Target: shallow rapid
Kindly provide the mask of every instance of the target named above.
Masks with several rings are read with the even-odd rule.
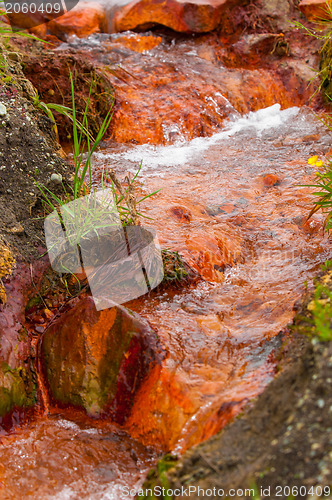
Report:
[[[331,257],[331,245],[322,231],[322,215],[318,214],[306,222],[312,200],[311,189],[302,185],[312,182],[316,170],[306,162],[310,156],[328,154],[332,136],[315,117],[309,108],[290,108],[283,111],[276,105],[242,117],[234,109],[222,131],[208,138],[199,138],[186,143],[181,137],[176,145],[164,146],[111,144],[95,155],[93,183],[98,186],[104,168],[114,167],[121,178],[128,171],[135,172],[143,159],[140,177],[142,194],[162,190],[144,203],[145,224],[156,229],[162,247],[178,251],[200,276],[199,280],[182,287],[163,288],[126,305],[147,319],[156,330],[167,353],[162,367],[157,367],[143,383],[137,395],[131,415],[123,428],[107,423],[85,419],[70,411],[43,417],[4,439],[0,454],[1,499],[25,498],[88,499],[122,499],[121,487],[127,485],[139,487],[149,467],[155,463],[160,452],[168,450],[180,452],[217,432],[253,397],[259,394],[274,375],[276,363],[273,352],[281,343],[281,335],[293,317],[293,307],[324,261]]]

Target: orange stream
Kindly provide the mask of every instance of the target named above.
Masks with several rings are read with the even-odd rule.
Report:
[[[281,344],[278,334],[293,319],[292,307],[323,262],[331,255],[330,243],[322,234],[322,216],[318,214],[308,224],[303,225],[311,203],[310,189],[299,185],[312,182],[315,169],[306,163],[309,155],[328,152],[331,136],[306,108],[274,128],[268,128],[259,134],[252,124],[229,137],[225,135],[209,143],[207,139],[200,139],[198,150],[194,143],[183,162],[175,161],[184,150],[151,149],[144,146],[111,146],[95,156],[94,184],[100,183],[100,172],[106,165],[115,167],[120,176],[129,170],[133,171],[144,157],[141,179],[143,193],[149,193],[161,187],[162,191],[144,204],[143,212],[154,219],[145,222],[157,230],[162,247],[178,250],[205,278],[186,287],[155,291],[127,305],[149,320],[156,330],[168,354],[161,368],[155,369],[141,386],[130,417],[123,430],[107,422],[91,421],[70,411],[44,416],[4,439],[0,453],[0,499],[29,498],[36,499],[121,498],[120,485],[137,485],[162,449],[181,451],[215,433],[251,398],[259,394],[274,375],[273,349]],[[264,178],[268,174],[275,174],[277,178]]]

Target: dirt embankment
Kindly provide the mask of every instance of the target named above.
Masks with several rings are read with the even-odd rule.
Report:
[[[30,408],[37,402],[37,387],[34,369],[34,352],[32,339],[25,328],[25,308],[30,296],[36,294],[36,286],[47,264],[41,256],[45,251],[43,224],[44,209],[37,183],[55,191],[60,188],[51,177],[62,178],[65,183],[70,181],[70,168],[60,156],[61,149],[57,142],[53,124],[46,114],[37,109],[33,102],[37,92],[24,76],[20,64],[20,54],[13,49],[0,47],[2,61],[0,91],[0,244],[1,251],[0,260],[0,423],[10,428],[13,422],[18,419],[21,407]]]

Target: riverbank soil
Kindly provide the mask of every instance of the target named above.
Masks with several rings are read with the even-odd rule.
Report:
[[[1,249],[0,272],[0,421],[7,429],[20,418],[22,408],[31,408],[37,403],[37,388],[34,367],[34,350],[32,346],[32,339],[25,328],[25,308],[30,296],[36,294],[36,289],[48,264],[42,255],[45,251],[45,243],[43,225],[43,217],[45,213],[37,183],[57,192],[60,186],[52,181],[52,175],[61,176],[65,184],[70,182],[70,169],[61,157],[62,151],[56,140],[53,122],[32,104],[36,93],[31,83],[23,75],[19,61],[21,56],[16,52],[1,47],[2,65],[0,95],[1,110],[0,125],[0,241]]]

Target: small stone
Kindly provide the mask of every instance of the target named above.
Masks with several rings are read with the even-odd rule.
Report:
[[[7,114],[7,110],[5,105],[2,103],[0,103],[0,116],[5,116]]]
[[[317,404],[318,407],[322,409],[325,405],[325,401],[322,399],[318,399]]]
[[[18,223],[14,226],[8,229],[8,232],[19,235],[24,233],[24,229],[22,225]]]
[[[279,183],[279,179],[278,178],[275,174],[268,174],[264,176],[263,181],[264,185],[268,187],[274,186],[275,185]]]
[[[56,184],[61,184],[62,180],[62,175],[60,174],[53,173],[51,176],[50,180],[53,182],[58,183]]]

